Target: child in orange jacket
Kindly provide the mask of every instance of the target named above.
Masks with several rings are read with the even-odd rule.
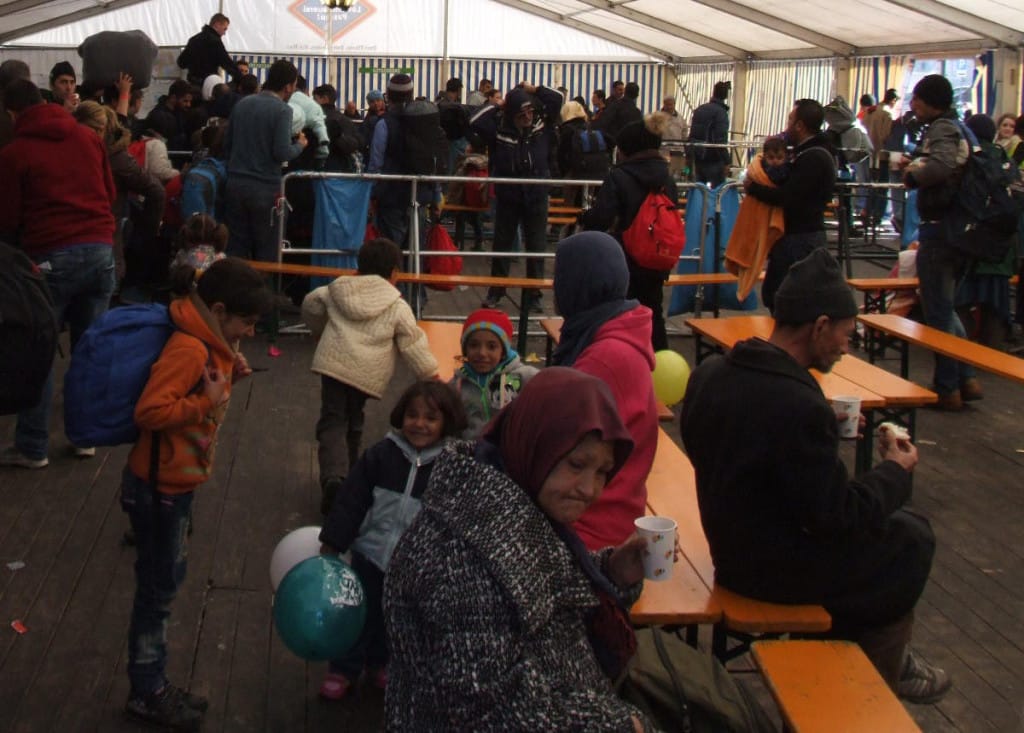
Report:
[[[272,296],[264,285],[263,278],[243,261],[229,258],[215,262],[199,278],[192,266],[181,267],[172,274],[172,288],[177,296],[168,309],[176,328],[151,370],[150,376],[134,412],[141,436],[130,452],[121,487],[121,507],[128,513],[137,543],[136,588],[130,626],[127,669],[132,687],[125,708],[129,715],[161,726],[187,730],[197,730],[208,702],[171,684],[164,675],[167,661],[166,635],[170,606],[186,574],[187,530],[193,493],[211,474],[217,433],[225,413],[233,382],[252,373],[236,345],[242,337],[252,337],[256,321],[272,308]]]

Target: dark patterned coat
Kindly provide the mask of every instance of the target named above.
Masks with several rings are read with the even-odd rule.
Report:
[[[599,601],[575,561],[542,512],[506,474],[474,459],[472,443],[457,443],[438,458],[423,500],[423,509],[395,550],[385,583],[384,605],[391,656],[386,702],[387,729],[395,731],[634,731],[631,716],[643,719],[637,710],[615,696],[610,682],[602,673],[586,635],[584,617]],[[640,592],[637,584],[623,601],[630,604]]]

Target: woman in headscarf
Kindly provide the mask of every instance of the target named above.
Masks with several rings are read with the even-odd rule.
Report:
[[[490,423],[479,442],[458,444],[437,459],[418,518],[396,547],[385,583],[384,602],[391,656],[386,699],[386,723],[388,730],[429,731],[585,730],[630,732],[650,729],[640,712],[614,695],[611,681],[620,676],[637,645],[626,611],[641,590],[643,540],[635,536],[620,547],[589,554],[570,526],[624,465],[633,445],[619,418],[610,392],[600,380],[573,370],[554,367],[539,372],[516,399]]]
[[[652,465],[657,441],[657,409],[651,376],[655,361],[651,343],[652,315],[648,308],[626,297],[629,273],[622,248],[614,238],[604,232],[584,232],[567,238],[558,245],[556,252],[554,284],[555,306],[565,319],[553,360],[556,365],[571,366],[601,379],[611,389],[619,416],[629,432],[635,446],[628,460],[599,498],[575,524],[575,529],[588,548],[595,549],[624,542],[632,533],[634,519],[644,514],[646,502],[646,479]]]

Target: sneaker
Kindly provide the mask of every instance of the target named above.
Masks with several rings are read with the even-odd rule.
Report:
[[[919,657],[913,651],[908,649],[898,684],[898,696],[903,699],[916,704],[931,704],[940,700],[952,686],[952,681],[950,677],[944,670],[929,664]]]
[[[12,445],[0,452],[0,466],[18,467],[29,469],[38,469],[45,468],[49,462],[47,456],[40,459],[34,459],[27,456]]]
[[[329,515],[333,506],[335,497],[343,484],[344,478],[332,477],[324,481],[321,487],[321,499],[320,512],[325,518]]]
[[[502,293],[497,293],[489,292],[479,307],[487,309],[497,309],[499,305],[500,301],[504,294]]]
[[[960,391],[954,391],[946,394],[938,393],[938,400],[934,406],[936,409],[944,411],[960,411],[964,409],[963,400]]]
[[[168,684],[157,692],[138,697],[130,697],[125,706],[125,711],[129,716],[145,722],[174,730],[189,731],[198,731],[202,721],[203,713],[187,704],[182,690],[172,685]]]
[[[975,401],[983,399],[983,391],[978,379],[973,377],[965,380],[960,386],[959,394],[960,394],[962,401]]]
[[[340,700],[346,696],[351,686],[351,681],[343,675],[338,673],[328,673],[325,677],[322,683],[318,694],[325,699],[332,700]]]
[[[388,677],[386,668],[380,668],[370,672],[371,685],[380,690],[385,690],[388,682]]]
[[[96,455],[96,447],[84,447],[72,445],[72,451],[75,458],[90,458]]]
[[[181,697],[183,703],[194,710],[205,713],[209,707],[209,703],[208,699],[202,696],[191,693],[168,682],[168,686],[173,688]]]

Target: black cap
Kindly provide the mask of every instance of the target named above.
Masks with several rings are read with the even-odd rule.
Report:
[[[853,294],[844,277],[837,261],[825,248],[819,247],[805,258],[792,265],[775,294],[773,316],[778,323],[801,324],[812,322],[823,315],[835,320],[851,318],[857,315],[858,307]]]

